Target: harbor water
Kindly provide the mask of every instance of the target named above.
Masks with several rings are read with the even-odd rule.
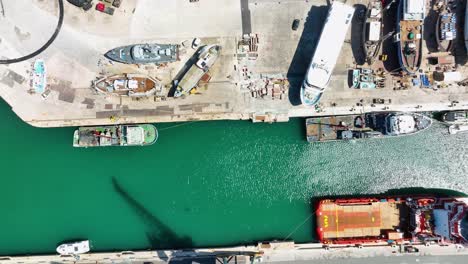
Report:
[[[5,102],[0,101],[1,136],[0,161],[1,166],[0,219],[0,255],[52,253],[59,242],[78,239],[91,239],[92,251],[223,246],[245,244],[274,239],[301,242],[314,240],[310,198],[327,195],[380,193],[388,189],[412,187],[445,188],[468,193],[468,134],[459,134],[450,136],[445,125],[436,122],[429,130],[413,136],[363,141],[308,144],[305,139],[304,119],[292,119],[289,123],[255,124],[245,121],[223,121],[158,124],[159,140],[153,146],[143,147],[77,149],[72,147],[73,128],[44,129],[31,127],[19,119]]]

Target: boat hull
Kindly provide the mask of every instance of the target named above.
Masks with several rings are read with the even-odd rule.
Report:
[[[74,243],[68,243],[59,245],[56,249],[57,253],[61,255],[76,255],[86,253],[90,251],[90,247],[88,239],[83,241],[79,241]]]
[[[193,64],[178,83],[173,97],[181,97],[187,95],[197,86],[199,82],[205,74],[209,71],[216,61],[219,56],[221,50],[221,46],[217,45],[212,45],[203,47],[201,50],[196,63]]]
[[[383,32],[381,27],[379,34],[379,40],[367,40],[368,35],[370,36],[371,32],[370,31],[371,23],[380,23],[380,28],[382,24],[382,18],[380,14],[379,17],[373,18],[371,13],[373,8],[377,10],[381,13],[382,12],[381,8],[382,8],[380,1],[375,1],[368,4],[366,12],[365,19],[363,24],[362,35],[362,43],[363,51],[366,57],[366,61],[368,65],[372,65],[375,61],[380,51],[381,46],[382,32]]]
[[[178,60],[179,52],[178,45],[168,44],[137,44],[135,45],[131,45],[118,47],[111,50],[106,53],[105,57],[109,59],[120,63],[131,64],[147,64],[151,63],[160,64],[174,62]],[[166,55],[166,53],[158,54],[159,57],[155,57],[146,59],[140,59],[133,55],[133,48],[140,46],[148,46],[162,51],[169,50],[171,55]]]
[[[155,126],[150,124],[134,124],[130,125],[99,126],[95,127],[81,127],[74,132],[73,141],[73,147],[99,147],[122,146],[148,146],[154,144],[158,138],[158,132]]]
[[[44,60],[40,59],[39,59],[34,62],[33,69],[32,85],[35,92],[40,94],[44,93],[47,85],[47,73],[45,64]]]
[[[147,97],[153,95],[158,92],[162,92],[162,86],[160,82],[153,78],[145,75],[139,74],[119,74],[102,78],[97,80],[93,82],[93,86],[96,91],[100,93],[119,96],[138,97]]]
[[[306,133],[308,142],[320,142],[341,141],[358,140],[376,138],[389,138],[415,134],[427,129],[431,126],[432,121],[429,117],[415,113],[383,112],[379,113],[369,113],[361,115],[334,116],[326,117],[310,118],[306,119]],[[400,114],[410,115],[421,122],[412,132],[401,134],[393,134],[388,132],[387,125],[388,117]]]
[[[403,13],[403,7],[406,0],[400,0],[398,7],[397,16],[397,34],[400,38],[397,42],[398,50],[397,54],[398,54],[399,63],[402,70],[403,70],[410,74],[415,74],[419,69],[421,65],[422,59],[422,37],[424,33],[423,30],[424,26],[422,21],[408,20],[409,21],[404,20]],[[405,42],[407,38],[407,35],[411,32],[407,32],[407,21],[411,28],[416,28],[418,24],[419,28],[415,33],[412,33],[416,35],[419,34],[421,38],[415,41],[415,54],[411,55],[412,56],[407,55],[405,50],[407,46]]]
[[[446,34],[448,33],[453,34],[453,38],[457,37],[456,36],[456,18],[455,14],[447,11],[443,11],[439,13],[436,25],[436,39],[438,46],[439,51],[446,52],[450,52],[452,47],[453,40],[447,39],[447,36],[442,36],[442,34]],[[443,28],[447,26],[449,28]]]
[[[317,202],[315,209],[317,228],[316,232],[320,242],[327,244],[372,244],[384,242],[391,244],[408,242],[417,243],[466,243],[465,239],[458,235],[467,232],[457,225],[460,220],[464,218],[468,209],[468,199],[464,197],[460,198],[440,197],[434,194],[417,194],[413,195],[376,196],[322,199]],[[441,235],[442,226],[447,221],[453,233]],[[434,224],[429,224],[431,220]]]

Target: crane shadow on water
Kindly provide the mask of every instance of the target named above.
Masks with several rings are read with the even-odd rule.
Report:
[[[120,184],[115,177],[112,177],[112,183],[115,190],[125,201],[140,217],[147,228],[146,236],[152,249],[161,249],[165,248],[176,249],[184,249],[193,248],[194,244],[192,238],[187,236],[180,236],[173,231],[170,227],[165,224],[157,217],[147,209],[127,192]],[[164,255],[159,258],[167,259],[163,251],[157,253]]]

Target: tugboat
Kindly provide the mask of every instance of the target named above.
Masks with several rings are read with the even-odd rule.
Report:
[[[137,44],[126,46],[118,47],[107,52],[105,55],[107,58],[121,63],[132,64],[143,64],[152,63],[159,64],[172,62],[177,61],[179,52],[178,45],[170,44]]]
[[[379,0],[374,0],[369,3],[367,8],[366,15],[366,19],[363,25],[363,35],[362,33],[363,41],[363,48],[366,55],[366,60],[368,65],[372,65],[379,52],[380,48],[381,41],[382,35],[382,2]]]
[[[447,52],[451,51],[452,43],[457,37],[457,31],[456,27],[457,19],[456,14],[454,10],[452,10],[452,6],[445,0],[441,0],[435,4],[434,8],[439,12],[437,21],[436,26],[436,39],[438,44],[439,50],[443,52]]]
[[[34,63],[33,67],[32,84],[32,88],[33,88],[35,92],[40,94],[44,93],[47,83],[46,68],[44,60],[40,59],[37,59]]]
[[[174,95],[174,97],[180,97],[183,95],[189,94],[197,85],[200,80],[209,70],[213,65],[219,56],[221,50],[221,46],[217,45],[211,45],[209,46],[205,46],[200,52],[197,62],[193,64],[177,85]]]
[[[68,243],[59,245],[56,249],[57,253],[61,255],[76,255],[86,253],[90,251],[89,240],[85,240],[83,241],[79,241],[72,243]]]
[[[80,127],[74,132],[73,147],[94,147],[117,146],[146,146],[154,144],[158,138],[158,132],[155,126],[150,124],[134,124],[130,125],[117,125],[109,126],[87,127]]]
[[[403,70],[410,74],[414,74],[419,70],[422,60],[422,41],[425,12],[425,0],[401,0],[398,7],[397,28],[396,38],[398,45],[398,56],[401,68]]]
[[[369,113],[362,115],[357,115],[337,116],[310,118],[306,119],[306,133],[308,142],[320,142],[374,138],[381,138],[392,137],[416,134],[430,127],[432,123],[432,119],[424,115],[416,113],[390,112],[380,112],[376,113]]]
[[[399,244],[407,252],[411,252],[416,244],[428,245],[432,243],[442,245],[455,244],[468,245],[468,198],[464,197],[456,198],[444,197],[428,194],[420,195],[404,195],[400,196],[392,195],[380,195],[373,197],[357,197],[321,199],[316,205],[317,234],[320,242],[329,248],[332,244],[349,245],[374,246],[382,243]]]
[[[140,74],[119,74],[99,79],[93,83],[94,89],[100,93],[117,95],[119,96],[140,97],[144,97],[152,95],[159,91],[162,91],[162,86],[159,81],[148,76]]]

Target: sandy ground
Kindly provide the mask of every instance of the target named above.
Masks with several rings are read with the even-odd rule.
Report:
[[[136,122],[168,122],[193,120],[250,119],[260,116],[272,121],[286,121],[290,117],[359,113],[369,111],[430,111],[468,108],[468,94],[465,87],[451,86],[437,90],[417,88],[395,91],[391,85],[382,89],[368,90],[350,89],[348,83],[348,69],[355,66],[357,53],[353,28],[349,31],[330,84],[320,103],[321,110],[300,105],[298,89],[313,54],[328,8],[325,0],[290,0],[282,1],[260,0],[206,0],[193,3],[183,0],[166,1],[162,0],[128,0],[111,16],[92,9],[85,12],[65,2],[65,18],[63,27],[56,41],[38,57],[46,61],[50,94],[45,100],[38,94],[31,94],[29,85],[32,60],[12,65],[0,65],[0,96],[10,104],[17,115],[25,121],[35,126],[47,127]],[[159,79],[169,92],[174,78],[180,75],[190,57],[196,52],[189,45],[195,37],[201,38],[204,44],[221,44],[222,54],[210,71],[212,80],[198,89],[198,93],[182,99],[170,97],[160,100],[152,97],[139,100],[95,93],[90,83],[97,78],[118,73],[142,73]],[[0,57],[12,58],[29,53],[45,43],[53,31],[57,22],[58,8],[55,1],[28,0],[4,1],[5,16],[0,16]],[[153,65],[131,65],[112,63],[102,55],[110,49],[124,45],[147,42],[160,43],[189,44],[181,47],[180,60],[163,67]],[[242,73],[238,70],[245,65],[254,74],[281,74],[287,77],[291,84],[287,98],[280,100],[254,98],[239,86]],[[254,61],[238,61],[236,57],[237,51],[237,42],[247,30],[259,36],[258,59]],[[387,105],[372,105],[373,98],[391,99],[392,103]],[[293,19],[301,19],[298,31],[290,30]],[[348,1],[348,4],[365,5],[366,1]],[[467,77],[467,67],[463,66],[458,69]],[[390,59],[395,59],[397,54],[388,54]]]

